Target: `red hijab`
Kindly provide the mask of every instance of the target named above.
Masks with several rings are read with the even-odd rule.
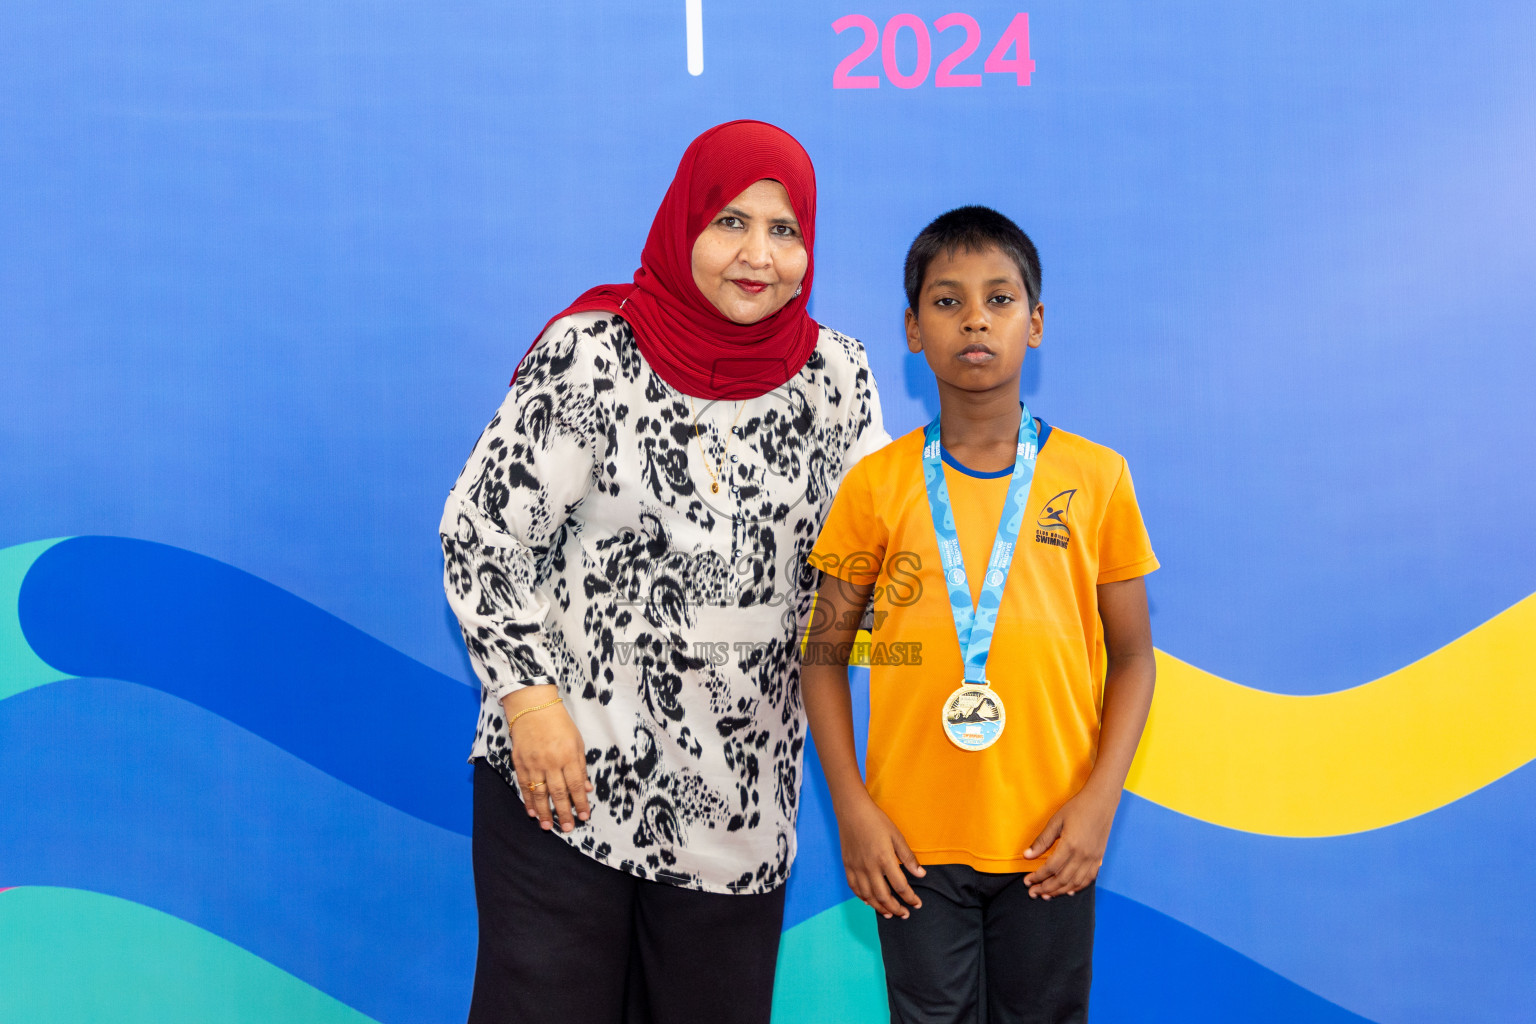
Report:
[[[632,326],[645,361],[674,389],[699,398],[736,400],[762,396],[798,374],[815,348],[819,328],[806,312],[814,271],[813,249],[816,197],[814,170],[808,155],[793,137],[770,123],[740,119],[710,128],[689,144],[655,217],[632,284],[601,285],[587,291],[548,323],[577,312],[605,311],[622,315]],[[799,294],[777,312],[753,324],[738,324],[725,317],[699,290],[693,280],[691,260],[695,240],[721,209],[749,186],[761,179],[772,179],[783,185],[800,226],[809,261]]]

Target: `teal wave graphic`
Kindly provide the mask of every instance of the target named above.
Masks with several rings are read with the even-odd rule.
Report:
[[[19,596],[23,581],[38,557],[63,539],[52,539],[33,542],[0,549],[0,700],[31,688],[70,677],[49,665],[35,654],[22,632],[18,610]]]
[[[475,916],[469,840],[362,793],[261,738],[193,704],[154,689],[114,680],[73,679],[30,690],[0,702],[0,884],[81,888],[153,907],[237,945],[348,1005],[391,1024],[461,1024],[469,996],[475,953]],[[462,766],[464,799],[469,799],[468,767]]]
[[[223,1024],[376,1024],[371,1019],[222,938],[156,910],[120,899],[73,888],[13,888],[0,893],[0,1020],[54,1024],[206,1024],[217,1020]]]

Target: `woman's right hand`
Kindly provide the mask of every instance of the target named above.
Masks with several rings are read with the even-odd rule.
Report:
[[[562,703],[517,716],[521,712],[558,698],[557,688],[551,684],[523,688],[505,697],[501,703],[509,723],[518,718],[510,728],[513,765],[528,815],[540,818],[541,828],[552,829],[556,817],[563,832],[575,828],[575,819],[587,820],[591,812],[587,794],[594,788],[586,773],[585,748],[579,731]]]
[[[917,877],[924,876],[925,872],[894,823],[868,796],[838,814],[842,851],[848,883],[857,896],[883,916],[907,918],[911,912],[908,907],[921,908],[921,901],[909,884],[903,870]]]

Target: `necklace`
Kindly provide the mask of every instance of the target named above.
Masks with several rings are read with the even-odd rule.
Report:
[[[727,437],[723,445],[720,458],[712,465],[709,457],[703,446],[699,428],[699,417],[694,408],[692,395],[689,397],[690,411],[693,415],[695,438],[707,470],[711,477],[711,493],[719,494],[720,488],[720,476],[723,472],[724,462],[731,443],[736,435],[735,429],[744,409],[745,402],[738,403],[738,409],[731,426],[731,435]]]

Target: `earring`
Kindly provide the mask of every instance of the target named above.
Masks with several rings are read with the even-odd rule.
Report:
[[[797,285],[796,290],[793,297],[798,297],[802,291],[802,286]]]

